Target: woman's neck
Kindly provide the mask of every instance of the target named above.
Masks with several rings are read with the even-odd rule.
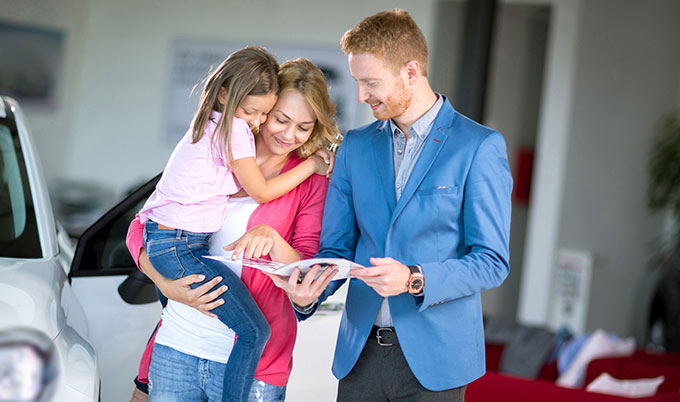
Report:
[[[271,153],[270,151],[262,141],[258,141],[256,136],[256,163],[263,175],[267,179],[279,175],[290,155],[291,154],[279,155]],[[248,195],[242,188],[240,191],[230,196],[237,198],[248,196]]]
[[[266,145],[262,141],[258,141],[256,137],[256,162],[265,178],[268,178],[279,175],[282,169],[289,158],[290,154],[279,155],[272,153]]]

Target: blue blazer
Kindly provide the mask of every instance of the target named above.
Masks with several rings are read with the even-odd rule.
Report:
[[[480,292],[500,285],[509,273],[509,237],[512,183],[504,140],[500,133],[478,124],[455,111],[446,98],[399,200],[396,203],[390,123],[378,121],[347,133],[339,150],[326,201],[321,237],[321,247],[317,256],[347,258],[369,267],[369,257],[391,257],[407,265],[421,264],[425,279],[424,296],[416,297],[406,293],[389,298],[389,306],[401,348],[412,371],[423,386],[435,391],[453,388],[469,383],[485,373],[483,322]],[[333,368],[334,375],[340,379],[349,373],[362,352],[383,298],[360,280],[351,278],[336,347]],[[320,297],[320,303],[332,294],[344,281],[333,281]],[[301,320],[312,314],[298,315]]]

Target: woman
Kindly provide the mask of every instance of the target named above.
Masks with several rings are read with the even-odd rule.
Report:
[[[194,275],[171,281],[160,276],[150,264],[141,246],[141,226],[136,218],[128,233],[128,246],[142,269],[170,299],[163,313],[163,323],[150,342],[140,367],[139,381],[143,381],[149,366],[148,357],[154,347],[150,370],[152,400],[221,400],[221,381],[200,382],[206,375],[219,379],[233,342],[233,333],[213,317],[206,317],[188,304],[210,315],[209,309],[222,303],[221,299],[207,303],[226,290],[222,287],[204,294],[219,282],[214,280],[192,291],[189,284],[200,281]],[[266,204],[258,205],[248,197],[232,197],[224,226],[211,238],[211,254],[239,254],[243,250],[246,257],[270,256],[274,260],[286,263],[312,257],[317,252],[324,203],[328,180],[315,174],[284,196]],[[330,100],[325,79],[321,70],[305,58],[283,63],[279,73],[281,90],[278,100],[256,138],[256,161],[264,176],[271,177],[294,167],[318,149],[334,141],[338,132],[333,116],[335,109]],[[286,386],[292,366],[292,353],[298,324],[287,296],[261,271],[244,267],[240,275],[270,325],[272,334],[259,362],[250,396],[251,401],[279,401],[284,399]],[[335,272],[328,269],[325,273],[326,285]],[[133,398],[140,397],[140,391],[136,389]]]

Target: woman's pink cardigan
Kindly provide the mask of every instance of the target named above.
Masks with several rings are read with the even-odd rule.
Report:
[[[302,259],[313,257],[318,250],[323,210],[329,181],[321,175],[313,175],[284,196],[256,208],[248,222],[248,229],[260,224],[272,226],[300,255]],[[244,267],[242,274],[242,279],[269,323],[272,331],[270,339],[266,345],[256,371],[255,378],[270,384],[280,386],[286,385],[292,368],[292,354],[297,332],[297,322],[289,300],[283,291],[275,286],[269,277],[258,270]],[[131,222],[127,235],[126,243],[137,265],[139,254],[143,247],[142,240],[143,227],[138,217]],[[142,382],[148,382],[148,372],[153,346],[153,337],[147,346],[141,361],[138,380]],[[282,171],[287,171],[300,163],[304,160],[292,152]]]

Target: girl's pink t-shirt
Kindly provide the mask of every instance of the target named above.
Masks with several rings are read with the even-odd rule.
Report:
[[[258,206],[249,219],[247,229],[261,224],[271,225],[300,255],[301,259],[312,258],[318,250],[322,219],[328,185],[328,179],[319,175],[313,175],[298,186],[283,196],[270,202]],[[297,331],[297,322],[290,302],[284,291],[274,285],[270,278],[258,270],[244,267],[242,273],[242,279],[270,325],[272,334],[265,347],[256,371],[255,378],[273,385],[282,386],[287,384],[292,368],[292,357]],[[128,248],[137,264],[140,251],[143,247],[142,240],[143,225],[135,218],[129,227],[126,241]],[[154,340],[152,336],[141,360],[138,381],[148,382],[148,371]],[[287,171],[305,160],[292,153],[281,172]]]
[[[188,130],[173,151],[155,190],[146,202],[139,213],[142,224],[149,219],[166,226],[198,233],[204,232],[211,233],[218,230],[224,218],[229,196],[239,191],[241,187],[228,165],[228,158],[220,152],[220,148],[214,144],[213,139],[217,123],[222,113],[213,111],[201,139],[192,145],[192,130]],[[255,148],[254,137],[244,119],[234,118],[232,123],[231,148],[234,160],[255,156]]]

